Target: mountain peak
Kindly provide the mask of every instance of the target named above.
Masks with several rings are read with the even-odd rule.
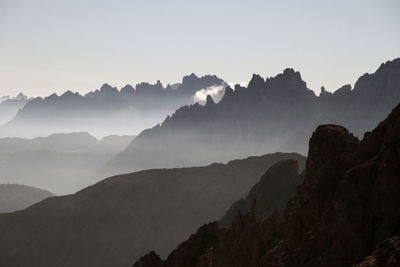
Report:
[[[207,95],[206,102],[205,106],[206,104],[206,106],[215,105],[215,103],[212,97],[210,96],[212,95]]]
[[[125,85],[125,86],[121,88],[121,93],[124,94],[130,94],[134,93],[134,88],[129,84]]]
[[[381,64],[377,71],[377,72],[381,72],[388,71],[392,69],[399,69],[400,67],[400,58],[396,58],[396,59],[389,61],[386,62]]]
[[[322,86],[320,90],[320,95],[318,96],[324,96],[332,94],[331,93],[327,91],[326,90],[324,86]]]
[[[309,149],[307,163],[308,174],[314,174],[314,172],[328,160],[336,156],[348,151],[353,151],[358,144],[359,144],[359,140],[351,134],[349,133],[347,129],[338,125],[328,124],[326,125],[322,125],[317,127],[311,138],[309,142]]]
[[[27,96],[20,92],[15,98],[17,100],[26,100],[28,97]]]
[[[183,77],[182,81],[183,85],[185,83],[191,83],[199,79],[199,77],[194,73],[190,73],[192,74]]]
[[[108,84],[109,83],[105,83],[101,86],[100,91],[100,92],[105,93],[118,93],[118,91],[116,87],[113,87]]]
[[[351,92],[351,88],[352,89],[350,84],[346,84],[348,85],[345,85],[336,90],[333,94],[338,95],[346,94]]]
[[[80,95],[77,93],[73,93],[72,91],[68,90],[62,94],[61,97],[68,98],[68,97],[72,97],[76,95]]]
[[[301,75],[300,72],[296,71],[292,68],[286,68],[283,72],[283,76],[289,79],[293,79],[302,81]]]
[[[265,85],[265,81],[261,76],[257,74],[253,74],[251,79],[248,85],[248,88],[250,89],[259,88],[257,89],[264,87]]]
[[[229,86],[227,86],[224,91],[224,93],[220,101],[218,102],[220,103],[224,103],[230,101],[227,99],[231,99],[234,94],[234,90]]]

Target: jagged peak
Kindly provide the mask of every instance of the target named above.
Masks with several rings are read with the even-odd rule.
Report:
[[[105,93],[118,93],[118,89],[115,87],[113,87],[107,83],[105,83],[101,86],[100,91],[100,92]]]
[[[328,160],[345,152],[353,152],[359,144],[358,138],[349,133],[347,129],[341,126],[332,124],[327,124],[318,126],[311,138],[309,142],[309,149],[307,161],[307,167],[306,167],[308,171],[307,176],[311,173],[313,173]]]
[[[182,83],[189,83],[194,81],[195,80],[199,79],[199,77],[194,73],[189,74],[191,75],[187,75],[182,78]]]
[[[128,84],[126,85],[125,86],[121,88],[120,93],[126,96],[133,95],[135,91],[135,90],[132,85]]]
[[[400,68],[400,58],[396,58],[396,59],[391,60],[381,64],[379,68],[378,68],[376,72],[384,72],[389,70],[392,69]]]
[[[147,82],[143,82],[136,84],[135,88],[135,92],[148,92],[146,93],[152,92],[156,92],[160,91],[160,92],[165,90],[161,82],[159,80],[154,84],[152,84]]]
[[[206,104],[206,106],[215,105],[215,103],[211,95],[207,95],[206,102],[205,106]]]
[[[265,80],[261,76],[257,74],[253,74],[251,80],[249,81],[248,88],[252,89],[253,88],[257,88],[264,87],[265,85]]]
[[[46,98],[56,98],[59,96],[55,93],[53,93]]]
[[[67,91],[63,93],[60,97],[69,97],[76,96],[80,96],[79,93],[73,93],[72,91],[68,90]]]
[[[298,80],[303,81],[301,75],[299,71],[296,71],[292,68],[286,68],[283,72],[282,76],[286,78],[289,78]]]
[[[226,97],[230,96],[234,94],[234,90],[229,86],[228,86],[225,88],[224,95],[223,97],[228,96]]]
[[[25,100],[29,98],[21,92],[14,98],[17,100]]]
[[[306,82],[302,80],[300,72],[294,70],[294,69],[290,68],[286,68],[283,72],[267,80],[267,86],[269,87],[273,86],[272,87],[278,90],[297,90],[299,89],[304,90],[315,95],[315,93],[311,90],[307,88]]]
[[[330,95],[333,94],[327,91],[326,90],[324,86],[322,86],[320,90],[320,92],[319,96],[321,97],[322,96]]]
[[[285,70],[284,68],[283,74],[286,75],[293,75],[297,73],[298,73],[300,72],[296,72],[293,68],[286,68]]]
[[[357,79],[353,90],[356,92],[361,92],[363,87],[368,87],[368,84],[372,82],[376,79],[380,79],[391,80],[390,76],[392,76],[396,77],[400,71],[400,58],[396,58],[396,59],[382,63],[378,69],[373,73],[366,73]]]
[[[132,85],[129,84],[125,85],[125,86],[121,88],[121,93],[133,93],[134,91],[134,89]]]

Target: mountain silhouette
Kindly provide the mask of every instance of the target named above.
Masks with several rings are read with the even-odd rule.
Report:
[[[260,181],[255,184],[244,199],[239,200],[232,204],[232,205],[220,221],[220,226],[226,226],[230,225],[239,212],[244,215],[251,210],[252,205],[257,202],[258,214],[261,219],[265,219],[276,210],[282,212],[284,209],[288,200],[295,191],[297,186],[303,182],[304,178],[304,173],[298,174],[299,170],[298,161],[290,159],[288,160],[280,161],[269,168],[265,174],[261,177]]]
[[[388,114],[393,107],[400,101],[400,58],[381,65],[375,73],[362,75],[357,81],[353,89],[347,85],[332,93],[322,90],[320,96],[316,96],[313,91],[308,89],[300,74],[292,69],[287,69],[277,76],[264,80],[260,75],[254,75],[246,88],[236,85],[234,90],[228,87],[221,101],[216,104],[210,98],[204,106],[197,104],[181,107],[172,116],[168,116],[162,123],[144,131],[129,145],[127,149],[119,154],[100,171],[112,173],[163,167],[178,167],[208,164],[215,161],[222,162],[251,155],[258,155],[278,151],[307,153],[307,141],[314,128],[321,124],[333,123],[342,125],[358,136],[371,129]]]
[[[29,100],[29,98],[21,93],[20,93],[15,97],[6,96],[0,97],[0,125],[4,124],[13,119],[14,117],[20,109],[24,107],[24,106]]]
[[[156,250],[165,256],[199,226],[208,221],[219,219],[234,201],[243,197],[265,172],[271,166],[281,160],[290,159],[298,161],[300,169],[304,168],[306,158],[296,153],[278,153],[232,161],[226,164],[213,164],[208,166],[176,169],[155,169],[111,177],[71,195],[49,198],[22,211],[0,215],[0,266],[128,266],[149,250]]]
[[[398,105],[384,121],[380,123],[372,132],[367,132],[361,141],[342,126],[334,125],[321,125],[314,132],[309,142],[309,149],[303,182],[287,203],[283,213],[275,212],[265,219],[259,216],[258,207],[263,211],[266,204],[260,196],[244,214],[238,213],[229,226],[223,228],[216,222],[205,224],[174,250],[163,262],[155,252],[148,253],[132,266],[137,267],[181,267],[192,266],[201,267],[212,266],[219,267],[236,266],[240,267],[267,266],[351,266],[398,266],[400,245],[399,238],[400,215],[399,211],[400,195],[399,165],[400,131],[400,105]],[[256,186],[250,192],[258,191]],[[288,172],[282,167],[281,173]]]
[[[34,204],[54,195],[48,191],[28,186],[17,184],[0,184],[0,213],[5,213],[12,212],[24,209]]]
[[[135,134],[146,128],[153,126],[182,105],[193,103],[193,96],[198,90],[212,86],[220,86],[225,85],[224,81],[215,76],[208,75],[201,77],[192,74],[183,78],[182,83],[164,87],[159,80],[156,84],[140,83],[134,87],[127,85],[120,90],[106,83],[102,85],[100,89],[90,92],[84,95],[67,91],[61,95],[53,94],[44,98],[38,97],[31,100],[20,110],[11,121],[0,127],[0,137],[10,136],[30,138],[38,136],[46,136],[55,132],[69,132],[86,131],[97,136],[104,136],[114,134]]]

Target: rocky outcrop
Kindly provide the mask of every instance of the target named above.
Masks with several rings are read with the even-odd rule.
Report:
[[[395,236],[385,240],[377,246],[371,255],[366,258],[360,263],[355,265],[354,267],[393,267],[400,266],[400,236]]]
[[[400,104],[392,112],[376,129],[365,134],[361,142],[340,125],[322,125],[317,128],[310,140],[304,180],[288,203],[282,216],[277,213],[272,214],[265,220],[260,220],[254,207],[245,215],[238,214],[230,227],[216,230],[216,238],[201,245],[202,252],[180,254],[181,246],[172,252],[164,263],[168,267],[175,266],[176,259],[171,260],[172,255],[197,255],[188,262],[188,258],[180,258],[181,266],[261,266],[351,266],[358,263],[367,264],[375,261],[384,262],[382,266],[397,262],[397,238],[400,228],[400,211],[398,205],[400,201]],[[392,237],[391,241],[383,241]],[[185,247],[192,247],[189,243]],[[198,245],[193,248],[199,249]],[[372,253],[371,257],[365,258]],[[378,246],[377,251],[373,251]]]
[[[158,254],[157,254],[153,251],[150,252],[138,260],[133,266],[134,267],[143,267],[147,266],[158,267],[164,267],[165,265],[163,261],[161,259]]]

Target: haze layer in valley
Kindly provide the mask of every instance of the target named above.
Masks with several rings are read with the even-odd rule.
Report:
[[[225,88],[225,82],[217,77],[209,75],[201,77],[193,74],[183,77],[182,82],[164,87],[159,80],[155,85],[144,82],[138,84],[134,87],[127,85],[119,90],[105,83],[100,89],[82,95],[68,91],[59,96],[55,94],[43,98],[37,97],[12,110],[15,117],[0,127],[0,137],[14,137],[31,138],[39,136],[47,136],[54,133],[87,132],[99,138],[109,135],[132,135],[140,133],[142,130],[153,126],[160,122],[180,106],[190,104],[199,99],[197,93],[208,88]],[[0,105],[0,112],[2,106],[11,101],[7,100]]]
[[[123,149],[133,140],[134,136],[108,136],[99,140],[87,133],[81,132],[80,133],[60,134],[54,134],[47,137],[40,137],[32,139],[16,138],[0,138],[0,183],[16,183],[28,185],[46,189],[57,194],[61,194],[72,193],[99,180],[94,174],[99,167],[104,164],[117,153]]]

